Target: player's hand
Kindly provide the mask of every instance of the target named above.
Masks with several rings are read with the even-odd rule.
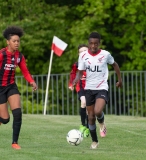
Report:
[[[78,80],[78,79],[75,78],[73,81],[72,85],[73,87],[77,84]]]
[[[119,80],[116,84],[117,87],[120,88],[122,87],[122,80]]]
[[[35,82],[31,82],[30,84],[32,87],[33,91],[37,90],[38,88],[37,84]]]
[[[72,92],[74,90],[74,86],[69,86],[69,88]]]

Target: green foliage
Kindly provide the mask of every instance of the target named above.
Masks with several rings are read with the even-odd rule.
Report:
[[[24,55],[28,61],[28,66],[31,70],[32,75],[33,74],[40,74],[47,73],[48,65],[49,64],[50,52],[53,36],[55,35],[64,40],[65,42],[65,27],[66,27],[64,18],[66,11],[68,9],[67,5],[60,8],[56,5],[47,5],[44,1],[40,2],[39,0],[29,0],[25,1],[17,0],[18,1],[14,0],[12,1],[4,2],[0,2],[1,6],[1,12],[0,17],[1,21],[0,28],[2,32],[7,26],[12,25],[18,25],[22,27],[24,29],[25,33],[24,37],[22,37],[21,42],[21,46],[20,50]],[[54,56],[52,68],[52,72],[59,72],[56,70],[60,67],[56,67],[58,57]],[[0,43],[0,47],[4,47],[5,45],[4,41],[2,36],[1,35],[0,40],[0,41],[4,43]],[[57,13],[56,11],[57,8]]]
[[[146,32],[145,25],[146,27],[145,10],[146,3],[144,0],[132,1],[134,0],[126,1],[128,0],[119,1],[121,0],[115,1],[112,0],[108,1],[103,1],[99,0],[97,1],[89,0],[85,0],[84,5],[79,5],[76,9],[78,13],[78,18],[72,24],[70,31],[72,35],[72,39],[71,40],[73,44],[78,45],[78,43],[82,43],[87,41],[87,37],[91,31],[98,31],[102,36],[102,41],[101,48],[106,49],[112,53],[116,60],[119,64],[122,70],[145,70],[145,53],[146,49],[145,44],[146,37],[145,32]],[[78,39],[78,41],[75,40]]]
[[[145,27],[146,23],[145,16],[145,7],[146,3],[144,0],[132,1],[134,0],[126,1],[128,0],[120,1],[121,0],[117,1],[116,2],[114,6],[114,17],[113,21],[112,21],[114,24],[113,33],[116,33],[113,38],[110,39],[113,41],[114,47],[120,50],[120,54],[124,56],[122,68],[124,70],[144,70],[146,69],[144,60],[146,55],[145,54],[146,48],[144,44],[145,42],[145,34],[146,30]]]
[[[48,4],[58,4],[60,6],[65,6],[63,5],[71,6],[75,6],[79,4],[82,4],[83,2],[83,0],[62,0],[64,1],[60,0],[54,0],[56,1],[52,0],[46,0],[44,1]]]
[[[146,0],[137,0],[136,2],[133,0],[119,0],[115,1],[111,0],[106,1],[100,0],[61,1],[41,0],[43,1],[35,0],[10,0],[6,1],[0,0],[0,20],[1,18],[0,29],[1,33],[8,25],[18,25],[24,28],[25,34],[21,41],[21,51],[25,56],[28,62],[28,66],[30,69],[32,74],[46,74],[48,70],[50,56],[50,52],[53,36],[55,35],[67,43],[68,43],[68,47],[61,57],[57,57],[54,53],[52,67],[52,73],[60,73],[69,72],[72,64],[78,59],[77,46],[82,43],[88,43],[88,35],[93,31],[98,31],[102,37],[101,48],[105,49],[111,52],[120,66],[122,70],[146,70],[145,61],[145,56],[146,48],[144,44],[146,43],[146,25],[145,12]],[[0,33],[0,47],[3,47],[7,44]]]

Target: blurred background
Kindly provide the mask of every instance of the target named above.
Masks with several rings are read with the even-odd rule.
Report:
[[[146,0],[140,0],[135,1],[131,0],[95,0],[54,0],[5,0],[7,1],[0,0],[0,48],[5,47],[6,43],[2,35],[3,30],[10,25],[17,25],[23,28],[26,34],[22,37],[20,50],[25,56],[27,60],[29,69],[30,69],[32,74],[46,74],[48,70],[51,44],[54,35],[55,35],[64,41],[69,45],[63,55],[59,58],[55,55],[53,58],[52,69],[52,73],[65,73],[69,72],[72,64],[76,61],[78,56],[77,49],[78,45],[82,43],[87,43],[89,34],[93,31],[97,31],[101,34],[102,40],[101,48],[105,49],[111,52],[111,53],[120,66],[121,70],[145,70],[146,68],[145,62],[146,54],[146,14]]]
[[[131,114],[139,114],[145,117],[146,113],[146,83],[145,85],[146,75],[145,71],[146,67],[146,9],[146,0],[107,0],[43,0],[0,0],[0,48],[6,47],[6,42],[2,35],[3,30],[10,25],[16,25],[22,27],[25,33],[21,40],[20,50],[24,55],[27,61],[27,65],[30,71],[34,76],[38,82],[40,87],[43,91],[39,90],[40,98],[35,95],[38,99],[33,103],[43,106],[44,100],[44,96],[41,94],[45,92],[46,79],[46,75],[48,72],[48,68],[50,61],[51,46],[54,34],[69,45],[61,57],[57,57],[54,53],[51,72],[52,75],[51,81],[52,87],[49,91],[49,93],[56,93],[49,100],[49,106],[55,106],[53,104],[60,104],[60,106],[69,106],[70,102],[75,101],[68,89],[68,77],[65,82],[62,78],[57,79],[52,76],[56,75],[68,74],[70,72],[72,64],[77,61],[78,55],[77,49],[78,45],[83,43],[87,44],[89,35],[92,31],[96,31],[100,33],[102,39],[101,44],[101,48],[109,51],[113,56],[120,67],[124,81],[124,87],[120,91],[114,90],[113,96],[114,104],[109,104],[112,110],[112,106],[116,107],[116,112],[114,108],[114,113],[118,115],[117,109],[120,101],[121,108],[120,115],[123,109],[126,114],[130,111],[129,108],[135,107],[135,111],[131,111]],[[24,102],[26,103],[26,99],[31,99],[30,102],[32,101],[32,97],[28,97],[28,88],[26,93],[24,92],[26,98]],[[54,87],[56,88],[59,83],[63,86],[55,92]],[[18,80],[19,85],[24,89],[22,79]],[[64,101],[68,103],[65,105],[62,101],[62,96],[69,99]],[[116,78],[111,78],[111,87],[112,87]],[[21,75],[20,70],[17,68],[17,75]],[[61,94],[59,99],[57,101],[58,96],[59,92]],[[112,71],[113,70],[110,66],[108,70]],[[114,100],[120,97],[116,102]],[[61,108],[61,114],[64,108]],[[114,77],[114,73],[110,73]],[[42,75],[40,79],[37,78]],[[66,91],[62,93],[63,89]],[[74,112],[78,114],[78,111]],[[52,113],[52,107],[51,108]]]

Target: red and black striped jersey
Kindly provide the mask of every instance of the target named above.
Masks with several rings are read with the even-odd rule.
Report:
[[[26,64],[25,59],[23,55],[23,54],[18,51],[16,51],[13,55],[12,53],[8,51],[7,47],[0,50],[0,86],[9,86],[7,85],[15,83],[15,70],[18,65],[25,79],[30,83],[30,82],[34,82],[34,80],[29,72],[27,67]]]
[[[69,86],[69,87],[72,86],[73,80],[75,79],[77,71],[78,71],[78,63],[76,62],[72,65],[72,69],[70,73]],[[78,82],[76,85],[76,92],[78,92],[82,89],[84,89],[85,85],[86,73],[84,70],[82,77]]]

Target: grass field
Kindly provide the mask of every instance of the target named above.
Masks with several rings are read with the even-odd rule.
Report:
[[[74,129],[78,129],[80,122],[80,116],[55,116],[49,115],[45,116],[41,115],[23,115],[23,123],[19,140],[19,143],[23,149],[19,150],[13,150],[11,147],[12,121],[12,116],[9,124],[0,126],[0,160],[146,160],[146,118],[121,116],[105,115],[106,122],[108,133],[106,138],[99,138],[99,142],[100,144],[98,150],[91,150],[90,147],[91,141],[91,137],[85,138],[79,146],[72,146],[66,142],[66,135],[69,130]],[[98,136],[99,134],[99,128],[97,123]]]

